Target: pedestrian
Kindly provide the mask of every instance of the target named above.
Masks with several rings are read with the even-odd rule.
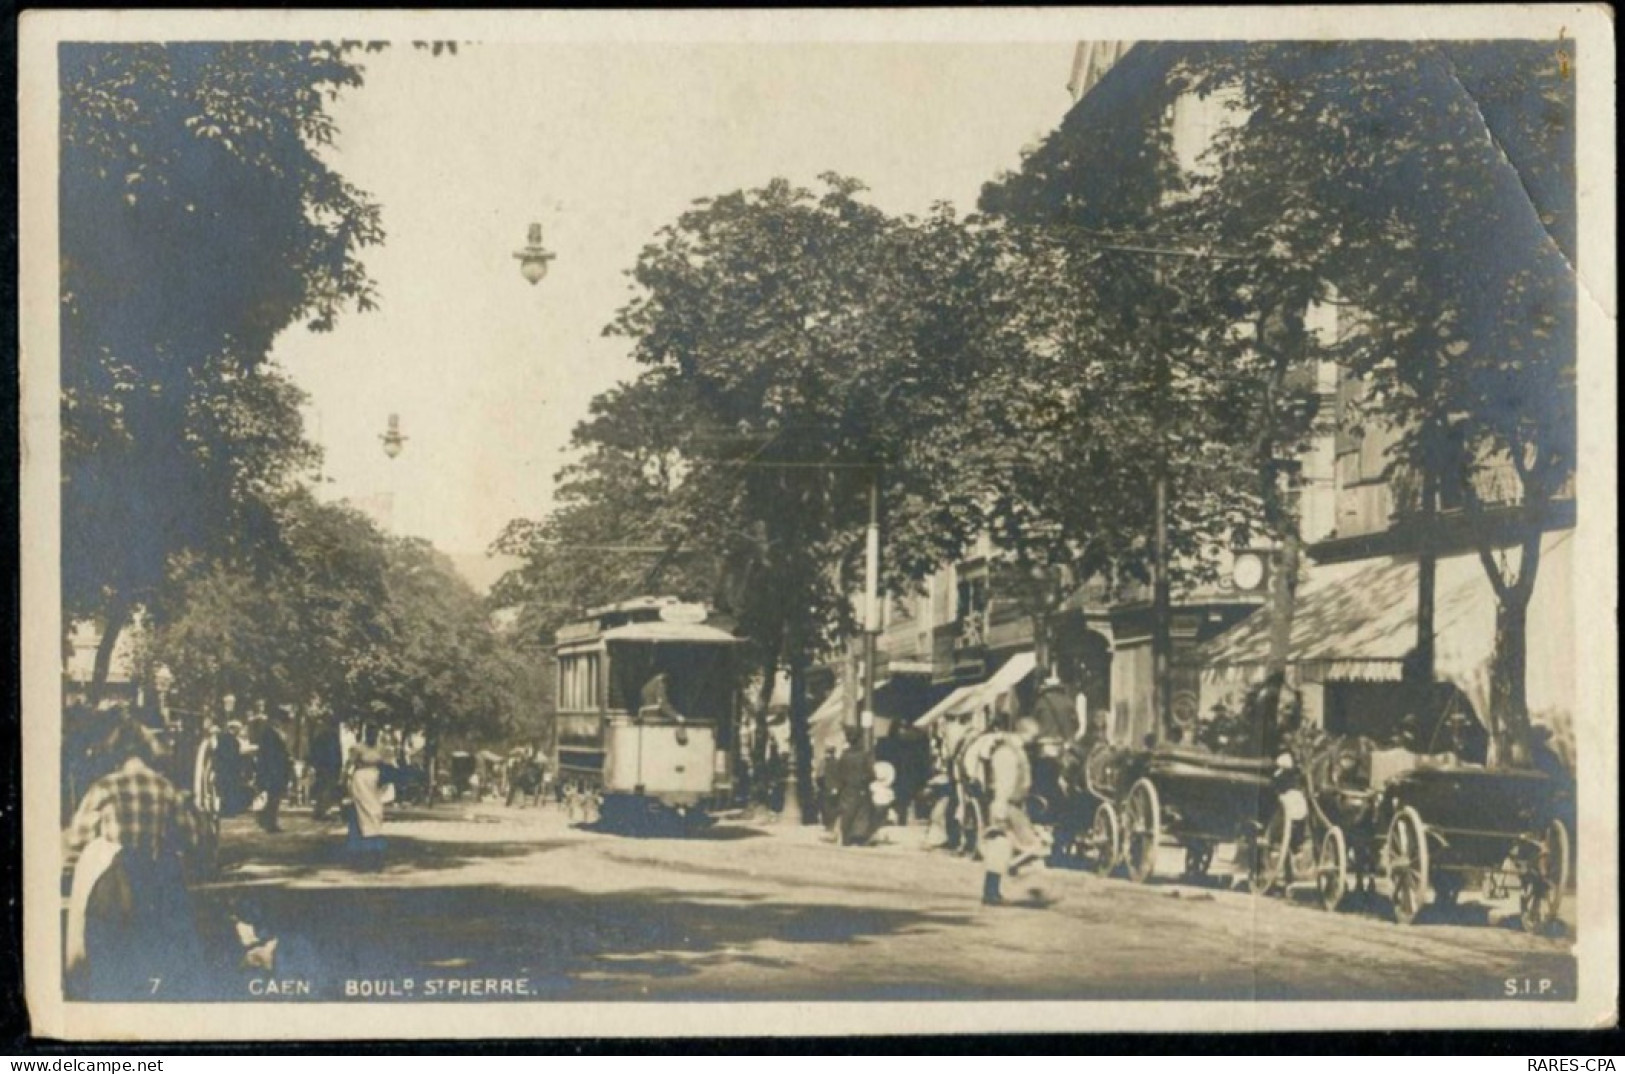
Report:
[[[157,770],[162,750],[154,735],[123,714],[102,749],[118,766],[90,786],[64,835],[65,860],[73,871],[68,919],[66,968],[70,991],[80,998],[107,1000],[186,997],[197,994],[201,953],[190,894],[185,883],[186,859],[198,846],[198,824],[189,801]]]
[[[871,840],[878,826],[871,786],[876,779],[873,755],[864,747],[864,733],[861,727],[849,726],[845,730],[847,747],[834,764],[834,783],[838,820],[839,841],[843,845],[865,845]]]
[[[910,811],[917,805],[922,790],[930,775],[930,747],[921,735],[906,728],[903,721],[894,719],[887,735],[875,743],[875,762],[891,764],[894,774],[892,804],[881,809],[883,819],[890,812],[895,812],[898,824],[905,827],[910,823]]]
[[[1538,725],[1531,729],[1531,766],[1556,780],[1567,781],[1572,778],[1569,768],[1553,745],[1554,731],[1550,726]]]
[[[788,790],[789,770],[787,759],[775,740],[769,740],[768,753],[763,780],[766,785],[766,800],[769,811],[775,815],[781,815],[785,808]]]
[[[382,868],[385,849],[383,833],[384,811],[384,790],[381,780],[385,754],[379,747],[376,728],[368,728],[363,744],[353,747],[348,765],[349,773],[347,782],[350,799],[348,814],[349,827],[346,848],[356,864],[369,868]]]
[[[261,714],[251,721],[249,729],[250,742],[255,748],[255,770],[258,787],[265,796],[265,802],[260,811],[257,821],[263,830],[274,833],[281,831],[279,820],[280,805],[287,792],[291,775],[291,759],[286,741],[271,719]]]
[[[220,812],[223,817],[235,816],[245,811],[253,803],[248,782],[248,767],[243,756],[240,721],[230,720],[216,731],[213,754],[213,768],[220,801]]]
[[[1074,713],[1077,727],[1081,736],[1087,734],[1092,726],[1089,693],[1092,677],[1087,666],[1079,664],[1077,671],[1077,683],[1074,700]]]
[[[836,772],[839,755],[834,746],[826,748],[816,774],[816,780],[820,819],[825,828],[832,832],[836,832],[839,820],[838,787]]]
[[[312,813],[314,819],[322,820],[342,798],[343,790],[341,778],[344,766],[344,757],[338,721],[329,714],[322,721],[311,741],[308,760],[313,772]]]
[[[1001,884],[1004,876],[1015,872],[1042,852],[1042,843],[1026,812],[1026,802],[1031,790],[1032,775],[1025,748],[1038,737],[1038,725],[1028,717],[1018,721],[1016,733],[996,735],[983,757],[988,807],[981,843],[985,870],[982,902],[988,906],[1003,903]]]

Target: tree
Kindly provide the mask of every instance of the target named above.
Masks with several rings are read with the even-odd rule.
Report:
[[[1036,583],[1020,586],[1043,650],[1043,626],[1068,589],[1055,580],[1092,577],[1155,584],[1155,487],[1167,489],[1168,576],[1155,598],[1163,604],[1173,586],[1211,580],[1221,552],[1260,533],[1275,540],[1280,561],[1273,573],[1278,624],[1290,631],[1298,526],[1283,479],[1310,432],[1313,382],[1297,376],[1310,356],[1302,315],[1311,293],[1297,280],[1251,280],[1251,291],[1234,280],[1238,256],[1206,233],[1200,177],[1181,170],[1168,119],[1184,87],[1170,75],[1176,47],[1143,45],[1132,49],[1020,168],[984,188],[980,204],[1009,247],[1006,272],[1018,312],[1012,327],[1023,339],[1012,360],[979,383],[975,409],[992,421],[959,457],[968,471],[986,475],[991,535]],[[1278,673],[1287,657],[1283,638],[1273,655]]]
[[[1271,254],[1253,262],[1262,271],[1291,258],[1298,278],[1328,281],[1355,310],[1359,326],[1333,352],[1343,367],[1369,385],[1369,415],[1397,430],[1393,461],[1459,492],[1473,517],[1476,548],[1498,603],[1489,718],[1499,757],[1516,763],[1527,757],[1528,711],[1524,690],[1525,616],[1539,568],[1542,531],[1575,465],[1574,94],[1570,55],[1562,43],[1266,44],[1191,48],[1180,64],[1187,87],[1197,93],[1230,92],[1245,119],[1219,136],[1209,218],[1233,242],[1255,234]],[[1485,524],[1478,487],[1488,473],[1509,466],[1516,478],[1520,516],[1510,529]]]
[[[946,286],[955,275],[975,276],[987,258],[943,207],[925,221],[894,219],[860,200],[861,183],[827,174],[821,194],[783,182],[701,201],[646,246],[631,274],[639,291],[606,331],[632,339],[633,355],[653,373],[639,384],[679,407],[689,433],[672,447],[684,463],[664,513],[685,547],[706,548],[740,630],[755,641],[764,684],[783,666],[791,679],[791,730],[801,802],[811,802],[806,672],[838,635],[854,630],[845,582],[854,576],[829,567],[860,556],[869,489],[878,480],[893,538],[893,574],[918,576],[962,542],[971,516],[940,479],[948,470],[923,441],[956,416],[962,387],[985,357],[964,325],[980,315],[967,288]],[[608,425],[585,434],[616,447]],[[623,408],[638,397],[624,393],[605,410]],[[925,516],[958,525],[923,525]]]
[[[678,517],[677,491],[687,470],[679,446],[694,439],[681,391],[656,371],[636,381],[610,390],[591,401],[589,417],[573,431],[573,444],[581,455],[558,474],[555,510],[544,520],[517,519],[509,523],[492,547],[495,552],[519,557],[520,565],[499,580],[492,597],[497,606],[520,609],[520,631],[528,637],[545,640],[570,617],[589,607],[661,589],[687,599],[704,600],[716,586],[715,560],[708,545],[695,539],[690,519]]]
[[[387,635],[374,666],[367,668],[370,690],[368,718],[429,737],[431,756],[436,745],[451,733],[473,740],[507,737],[514,723],[514,689],[519,670],[493,623],[485,602],[456,572],[451,560],[420,539],[399,539],[391,542],[382,617]]]
[[[145,659],[170,666],[175,676],[174,695],[183,708],[214,712],[224,694],[302,709],[320,705],[345,719],[386,724],[441,740],[450,735],[479,739],[506,737],[522,704],[535,702],[534,663],[521,646],[495,629],[484,600],[457,575],[450,561],[420,540],[389,539],[364,515],[345,504],[322,504],[300,489],[276,503],[281,542],[272,554],[223,558],[177,557],[171,582],[170,616],[155,632]]]
[[[215,554],[268,520],[254,500],[308,463],[290,385],[263,364],[276,334],[297,321],[325,330],[345,306],[371,307],[374,291],[356,255],[382,238],[378,208],[323,159],[336,131],[326,106],[338,92],[361,84],[356,45],[242,42],[181,44],[67,44],[61,47],[61,237],[64,605],[69,619],[95,615],[105,624],[92,693],[99,692],[116,638],[135,606],[157,602],[171,557],[185,551]]]

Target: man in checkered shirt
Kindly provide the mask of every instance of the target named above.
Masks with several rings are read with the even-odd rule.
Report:
[[[195,998],[201,979],[201,949],[182,859],[197,846],[198,824],[189,802],[154,767],[159,749],[149,731],[124,715],[105,747],[120,766],[91,785],[64,835],[67,861],[76,864],[69,917],[70,990],[78,999]]]
[[[96,781],[87,791],[66,834],[67,864],[71,865],[87,844],[98,835],[129,853],[153,860],[167,854],[188,854],[197,846],[198,826],[190,804],[165,777],[151,768],[154,748],[148,741],[133,749],[118,769]],[[133,747],[137,735],[146,735],[143,730],[133,727],[121,730],[121,742]]]

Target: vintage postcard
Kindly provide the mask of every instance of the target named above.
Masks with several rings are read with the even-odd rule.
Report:
[[[1613,32],[1600,5],[1510,7],[629,13],[26,12],[20,26],[26,980],[37,1034],[85,1040],[1602,1026],[1618,1013]]]

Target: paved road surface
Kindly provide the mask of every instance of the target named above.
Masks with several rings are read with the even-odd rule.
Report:
[[[891,831],[891,846],[843,849],[821,841],[819,831],[784,825],[723,825],[690,840],[626,838],[574,829],[555,808],[516,810],[493,804],[418,812],[390,821],[390,863],[379,873],[356,872],[339,858],[342,830],[294,813],[282,835],[265,835],[241,818],[226,824],[223,878],[202,891],[206,918],[221,924],[229,910],[279,939],[276,974],[240,969],[224,976],[222,999],[278,991],[297,999],[336,999],[352,994],[521,999],[1138,999],[1456,999],[1501,996],[1509,979],[1537,988],[1546,979],[1552,998],[1572,998],[1574,963],[1568,941],[1524,935],[1502,908],[1468,903],[1447,920],[1403,928],[1372,913],[1327,914],[1309,904],[1168,883],[1139,886],[1067,870],[1007,883],[1008,893],[1036,904],[983,908],[978,865],[918,846],[918,831]],[[230,964],[241,954],[222,928],[214,937],[214,959]]]

